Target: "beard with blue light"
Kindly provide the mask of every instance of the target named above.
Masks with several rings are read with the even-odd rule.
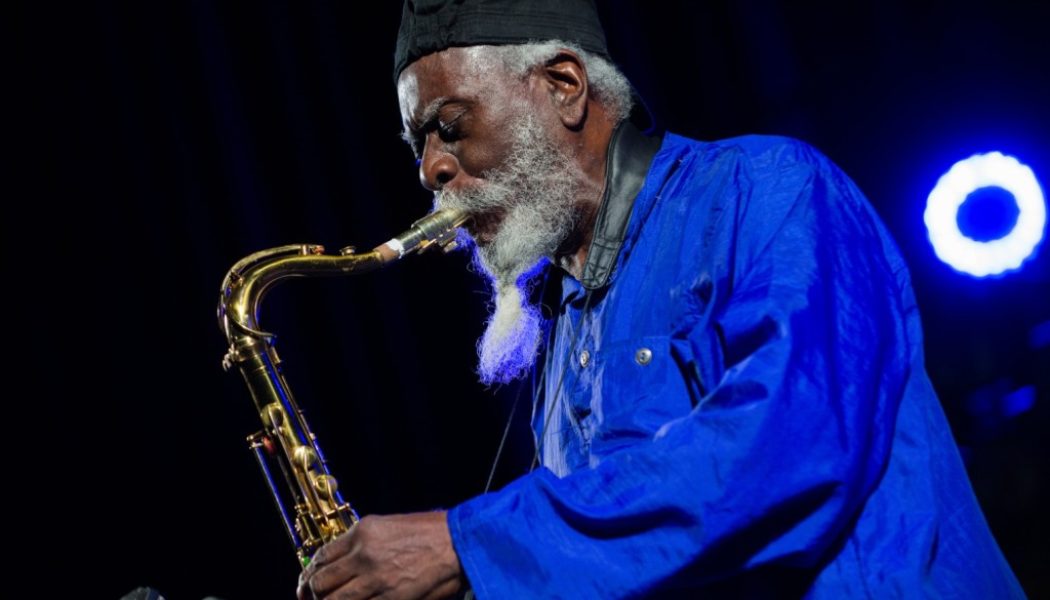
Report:
[[[503,215],[497,232],[482,244],[473,244],[475,264],[488,276],[492,287],[491,313],[485,330],[478,344],[478,376],[483,384],[508,383],[527,374],[535,362],[544,330],[544,322],[538,307],[529,302],[530,293],[549,257],[553,256],[573,232],[578,222],[577,198],[582,186],[582,177],[573,158],[557,145],[545,129],[529,114],[523,111],[509,127],[513,138],[512,151],[501,166],[483,174],[483,183],[464,190],[440,192],[435,198],[436,208],[458,208],[475,215],[498,214]]]

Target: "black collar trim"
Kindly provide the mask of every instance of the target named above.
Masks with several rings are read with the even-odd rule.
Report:
[[[633,125],[626,121],[613,132],[609,146],[604,193],[595,224],[593,237],[584,266],[581,283],[588,290],[599,289],[608,283],[623,243],[634,202],[643,184],[653,157],[662,144],[662,135],[646,136]]]

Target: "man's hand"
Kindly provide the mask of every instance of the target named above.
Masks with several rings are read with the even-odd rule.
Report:
[[[381,598],[395,600],[425,599],[432,600],[449,597],[462,589],[465,582],[460,564],[452,546],[445,511],[387,516],[366,516],[349,531],[321,548],[301,575],[297,592],[299,600]]]

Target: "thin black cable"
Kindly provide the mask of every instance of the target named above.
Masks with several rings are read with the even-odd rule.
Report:
[[[518,388],[511,410],[509,414],[499,446],[494,457],[486,485],[483,492],[484,494],[489,492],[504,449],[515,414],[521,398],[521,392],[524,382]],[[538,383],[534,376],[533,379],[532,397],[536,399],[538,390],[545,380],[546,372],[546,368],[543,368]],[[546,297],[547,287],[550,279],[549,274],[544,279],[540,294],[541,298]],[[549,331],[547,337],[547,346],[549,349]],[[546,365],[546,356],[544,363]]]
[[[483,493],[489,493],[492,483],[506,443],[516,410],[519,404],[524,383],[522,383],[518,388],[510,413],[507,420],[501,440],[492,464],[488,478]]]
[[[569,360],[565,363],[556,387],[554,399],[547,408],[547,414],[536,445],[536,449],[529,469],[530,473],[536,468],[540,454],[552,416],[559,405],[562,389],[569,366],[580,338],[580,333],[583,328],[583,323],[589,309],[593,294],[593,290],[587,290],[585,300],[578,323],[573,332],[569,350],[567,355]]]
[[[533,377],[532,397],[533,401],[532,411],[530,421],[530,431],[535,418],[537,401],[540,396],[540,391],[545,386],[547,377],[548,368],[548,364],[550,360],[550,352],[552,345],[552,338],[555,328],[551,326],[546,335],[546,341],[544,359],[539,378]],[[539,445],[539,440],[535,438],[536,434],[533,430],[534,441],[534,445]]]
[[[483,493],[489,492],[504,449],[517,408],[520,402],[523,385],[520,385],[504,428],[500,443],[496,452]],[[536,443],[536,450],[530,466],[529,473],[535,469],[540,451],[553,414],[561,395],[561,391],[568,368],[568,364],[566,364],[560,376],[553,403],[549,408],[544,424]],[[582,329],[582,323],[590,306],[593,291],[588,290],[585,297],[585,301],[581,313],[580,321],[573,330],[569,353],[570,360],[574,353],[579,339],[579,334]],[[544,367],[532,391],[534,399],[545,382],[548,370],[545,359]]]

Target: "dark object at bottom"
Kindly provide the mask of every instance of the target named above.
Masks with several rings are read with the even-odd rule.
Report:
[[[119,600],[166,600],[164,596],[158,591],[152,588],[146,587],[140,587],[133,590],[120,598]],[[213,596],[212,596],[208,596],[202,600],[222,600]]]
[[[122,600],[166,600],[156,589],[145,587],[140,587],[133,590],[119,599]]]

